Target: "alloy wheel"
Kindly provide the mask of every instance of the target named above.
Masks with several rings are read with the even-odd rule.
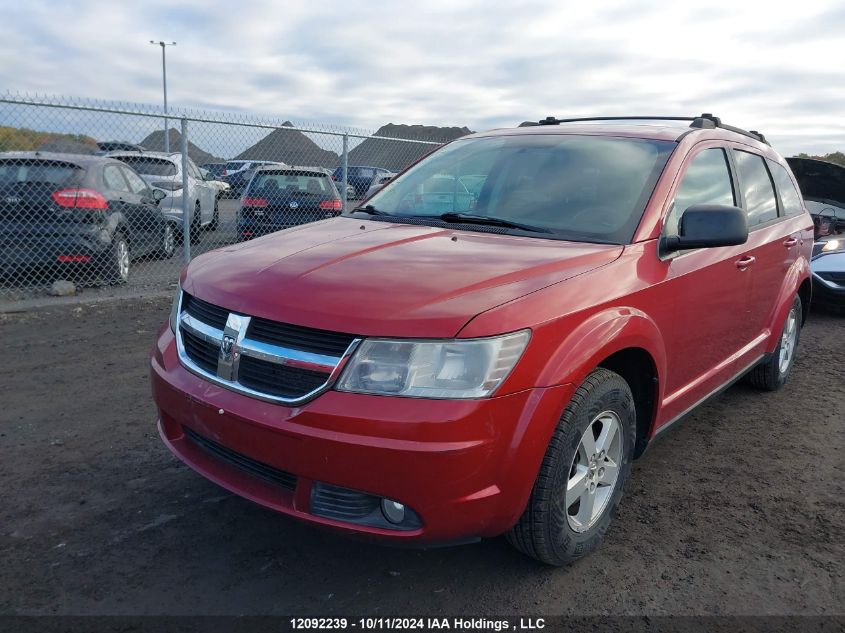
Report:
[[[778,367],[781,374],[786,373],[794,359],[794,355],[798,337],[798,318],[797,309],[793,306],[787,318],[781,338],[779,350],[779,363]]]
[[[169,223],[165,225],[165,229],[162,248],[164,255],[168,257],[174,253],[175,249],[175,236],[173,226]]]
[[[128,280],[130,264],[130,254],[128,245],[125,240],[120,239],[116,246],[116,259],[118,275],[120,280],[124,281]]]
[[[586,532],[600,519],[612,496],[617,481],[622,460],[623,442],[624,440],[619,416],[613,411],[605,411],[598,414],[587,427],[580,440],[570,468],[565,497],[567,520],[570,528],[576,532]]]

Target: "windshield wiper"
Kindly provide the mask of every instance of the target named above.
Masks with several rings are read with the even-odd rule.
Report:
[[[371,204],[368,204],[363,206],[354,208],[351,210],[354,212],[361,212],[366,213],[372,215],[391,215],[377,209]]]
[[[440,214],[439,218],[444,221],[450,223],[467,223],[494,226],[498,226],[506,228],[511,228],[531,232],[551,234],[551,230],[539,227],[523,224],[500,218],[471,214],[455,212]]]

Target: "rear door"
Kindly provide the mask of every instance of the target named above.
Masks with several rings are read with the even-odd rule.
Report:
[[[749,316],[755,336],[762,345],[768,339],[770,328],[777,327],[773,322],[782,286],[788,270],[799,255],[800,229],[790,230],[793,223],[780,210],[773,179],[765,158],[755,153],[741,149],[734,149],[733,154],[742,196],[742,205],[747,215],[749,231],[748,247],[750,256],[754,259],[749,268],[754,270]],[[747,362],[751,362],[762,353],[762,347],[758,347],[748,351]]]
[[[129,228],[131,246],[134,254],[141,254],[149,249],[151,227],[144,214],[140,195],[132,192],[123,174],[122,167],[116,163],[104,165],[102,172],[103,181],[108,194],[110,208],[115,211],[119,210],[125,218]]]
[[[121,165],[120,169],[132,193],[138,197],[138,221],[147,227],[147,251],[153,251],[158,249],[164,233],[164,217],[156,202],[153,198],[151,190],[141,177],[128,167]]]
[[[668,367],[664,405],[667,420],[679,415],[732,378],[737,371],[736,360],[753,336],[748,319],[752,274],[742,263],[748,255],[746,245],[726,247],[694,249],[664,256],[669,262],[666,294],[673,302],[673,320],[666,345]],[[663,237],[678,236],[680,219],[683,211],[694,204],[713,204],[736,205],[738,198],[726,150],[718,142],[698,145],[686,160],[664,222]]]
[[[212,220],[214,211],[215,202],[218,190],[207,181],[203,179],[202,174],[192,160],[188,159],[187,164],[189,177],[192,181],[193,187],[196,193],[196,199],[200,202],[201,216],[201,224],[206,224]]]

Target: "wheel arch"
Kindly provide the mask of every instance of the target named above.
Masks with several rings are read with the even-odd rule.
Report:
[[[809,311],[812,292],[810,267],[806,259],[798,258],[785,274],[769,323],[770,335],[766,350],[769,354],[774,351],[779,342],[782,326],[792,305],[796,294],[800,297],[802,305],[802,324],[806,321]]]
[[[636,434],[634,454],[635,459],[643,453],[648,443],[655,420],[657,408],[659,384],[657,369],[654,359],[648,351],[640,347],[629,347],[616,352],[601,361],[598,366],[609,370],[621,376],[628,384],[634,398],[636,413]]]
[[[663,336],[659,327],[649,315],[639,309],[631,307],[614,307],[591,316],[570,332],[551,356],[540,378],[543,385],[570,383],[577,388],[596,368],[603,367],[621,375],[630,386],[637,408],[637,435],[635,456],[642,454],[653,430],[663,390],[667,359]]]

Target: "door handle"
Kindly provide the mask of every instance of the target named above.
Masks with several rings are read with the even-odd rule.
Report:
[[[796,245],[798,242],[797,238],[793,237],[788,237],[783,243],[784,247],[790,248]]]
[[[736,267],[741,270],[744,270],[753,264],[757,259],[753,256],[744,256],[735,262]]]

